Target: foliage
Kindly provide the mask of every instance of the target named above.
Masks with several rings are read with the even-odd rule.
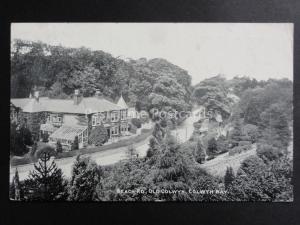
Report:
[[[128,159],[132,159],[139,156],[138,155],[138,154],[136,150],[133,146],[134,145],[129,145],[127,148],[126,155]]]
[[[195,158],[196,162],[201,163],[203,163],[205,160],[206,155],[204,147],[200,140],[199,139],[196,143],[195,149],[196,148],[195,154]]]
[[[12,44],[11,65],[11,94],[12,98],[21,98],[28,97],[34,86],[38,87],[41,96],[49,96],[53,98],[67,98],[71,96],[75,89],[80,89],[84,96],[93,96],[96,90],[100,90],[102,95],[114,100],[122,94],[124,98],[131,106],[135,106],[139,110],[149,110],[154,107],[163,108],[167,103],[171,110],[186,109],[190,106],[191,78],[187,72],[163,59],[139,60],[131,60],[127,62],[102,51],[92,51],[86,48],[68,48],[60,46],[54,46],[39,42],[32,42],[20,40],[13,40]]]
[[[97,126],[93,129],[92,130],[89,136],[89,143],[98,146],[104,145],[103,144],[108,141],[108,134],[106,128],[102,125],[98,126]]]
[[[261,114],[262,127],[270,130],[270,132],[274,132],[278,135],[278,139],[282,144],[282,146],[286,148],[288,145],[290,138],[290,132],[287,118],[284,112],[285,109],[281,106],[277,104],[273,104],[263,112]]]
[[[232,184],[235,179],[235,177],[234,172],[232,167],[227,167],[226,170],[224,178],[224,184],[226,189],[228,189],[231,184]]]
[[[48,133],[43,133],[42,136],[42,141],[46,143],[50,140],[48,140],[49,136]]]
[[[82,157],[79,155],[76,159],[75,164],[74,162],[72,172],[71,179],[69,185],[69,200],[76,201],[90,201],[97,200],[98,198],[96,190],[100,182],[101,173],[101,169],[99,168],[98,167],[96,163],[90,160],[90,158],[86,157]]]
[[[291,167],[288,163],[284,164],[279,161],[275,161],[274,164],[268,165],[264,163],[262,159],[261,159],[256,156],[252,156],[245,160],[238,171],[236,178],[228,188],[228,200],[249,201],[276,201],[282,198],[284,199],[291,200],[292,196]],[[281,159],[283,160],[288,161],[285,159]],[[278,170],[276,169],[281,168]]]
[[[225,138],[227,137],[221,136],[217,139],[217,145],[218,153],[221,153],[219,154],[223,153],[228,152],[229,147],[228,144],[228,140]]]
[[[11,123],[10,126],[10,151],[12,155],[16,155],[18,156],[23,155],[28,152],[28,150],[27,146],[29,146],[33,144],[32,136],[30,130],[24,126],[19,126],[19,125],[15,123]]]
[[[131,121],[131,122],[135,127],[140,128],[141,128],[142,122],[141,124],[141,120],[136,118],[132,118]]]
[[[247,136],[249,136],[252,143],[255,143],[259,138],[261,136],[260,131],[258,127],[259,126],[256,126],[252,124],[245,124],[242,128],[242,133],[243,133]]]
[[[79,149],[79,145],[78,136],[75,136],[75,138],[73,142],[72,141],[71,150],[73,151],[74,150],[78,150]]]
[[[283,156],[284,155],[282,149],[279,148],[275,146],[270,145],[272,144],[267,144],[259,143],[257,146],[257,155],[267,163],[267,162],[276,160]]]
[[[21,200],[21,195],[23,195],[23,189],[20,182],[19,177],[18,169],[16,167],[15,174],[12,180],[12,184],[10,184],[10,194],[9,194],[11,199],[17,200]]]
[[[246,151],[251,149],[251,146],[249,145],[245,145],[243,146],[237,146],[229,150],[229,156],[236,155],[234,154],[239,154]]]
[[[38,163],[34,164],[34,170],[30,171],[29,178],[25,180],[26,194],[26,200],[44,200],[48,201],[59,200],[65,200],[67,195],[66,192],[66,182],[63,178],[61,169],[58,169],[53,159],[51,159],[51,154],[52,156],[54,150],[48,147],[45,147],[39,151],[38,155],[39,159]]]
[[[207,153],[209,155],[214,155],[218,153],[219,152],[216,139],[215,138],[211,138],[208,142]]]
[[[230,114],[230,110],[229,109],[232,104],[231,100],[227,96],[228,90],[226,86],[226,79],[223,77],[221,75],[206,79],[202,81],[198,84],[195,87],[192,94],[192,99],[197,103],[206,107],[207,111],[216,112],[220,112],[223,118],[228,118]]]
[[[56,152],[58,153],[62,153],[63,152],[63,148],[61,143],[59,142],[61,141],[57,141],[56,146]]]

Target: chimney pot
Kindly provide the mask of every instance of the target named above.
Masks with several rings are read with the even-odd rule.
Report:
[[[77,88],[74,92],[74,104],[77,105],[79,104],[79,91]]]
[[[39,91],[35,91],[34,94],[34,98],[35,96],[36,101],[39,101]]]

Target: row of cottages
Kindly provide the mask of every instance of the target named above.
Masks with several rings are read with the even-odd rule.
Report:
[[[49,142],[55,144],[58,140],[65,148],[69,149],[77,136],[80,148],[85,147],[88,143],[88,136],[95,127],[102,125],[106,128],[109,138],[113,139],[121,136],[130,135],[128,131],[129,127],[128,108],[122,96],[120,98],[117,104],[114,103],[107,100],[102,97],[99,91],[97,91],[94,97],[80,97],[79,90],[75,90],[73,99],[51,99],[47,97],[39,97],[39,93],[35,92],[33,97],[25,98],[11,99],[11,120],[14,121],[25,124],[31,131],[35,138],[40,139],[46,134],[49,135]]]

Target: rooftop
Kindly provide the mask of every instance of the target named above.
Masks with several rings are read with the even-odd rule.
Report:
[[[64,125],[58,129],[53,133],[51,134],[49,138],[59,139],[68,140],[74,141],[76,135],[77,136],[81,134],[81,133],[87,129],[87,126],[68,126]]]
[[[103,112],[107,111],[120,110],[125,108],[120,106],[105,99],[97,97],[91,97],[83,98],[78,104],[74,104],[74,99],[52,99],[45,97],[40,97],[38,102],[35,98],[19,98],[11,99],[11,103],[15,106],[21,108],[25,112],[33,113],[34,112],[41,112],[46,111],[50,112],[65,113],[88,114],[95,112]]]

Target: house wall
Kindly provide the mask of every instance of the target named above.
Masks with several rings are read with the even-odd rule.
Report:
[[[25,124],[25,125],[31,132],[34,138],[39,138],[40,124],[45,123],[46,121],[46,112],[38,112],[34,113],[22,112],[23,111],[19,112],[19,121],[21,124]]]

